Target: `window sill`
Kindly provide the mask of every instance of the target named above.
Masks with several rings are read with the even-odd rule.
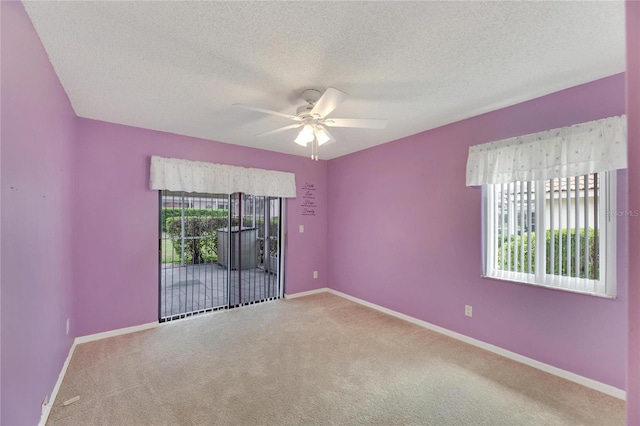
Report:
[[[500,277],[485,275],[481,275],[481,278],[486,279],[504,282],[507,282],[534,287],[539,287],[547,289],[560,291],[572,293],[582,295],[599,297],[600,298],[613,300],[618,299],[616,295],[601,294],[597,293],[573,289],[553,286],[536,283],[527,282],[509,278]]]

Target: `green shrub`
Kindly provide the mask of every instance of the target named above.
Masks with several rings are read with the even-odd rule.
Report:
[[[275,217],[277,218],[270,218],[269,235],[272,236],[279,236],[279,229],[278,231],[279,223],[279,218]],[[261,231],[264,227],[264,218],[258,217],[260,218],[256,218],[256,222],[255,227]],[[246,224],[246,217],[245,219],[244,226],[251,226]],[[260,232],[260,235],[262,235],[262,232]]]
[[[185,238],[184,243],[184,262],[197,264],[209,261],[216,261],[218,257],[217,253],[218,247],[217,230],[221,228],[226,228],[228,224],[228,217],[198,216],[193,217],[184,217],[184,234]],[[180,257],[182,250],[182,217],[169,217],[166,223],[166,231],[173,239],[173,247],[177,256]],[[233,218],[232,222],[232,226],[237,226],[238,222],[237,218]],[[200,237],[198,238],[189,238],[191,237]]]
[[[217,231],[210,232],[210,231],[203,232],[200,247],[203,259],[217,261],[218,234]]]
[[[566,260],[567,256],[567,229],[563,229],[559,231],[555,232],[554,239],[555,262],[554,267],[554,275],[578,276],[585,279],[584,268],[586,255],[584,245],[585,231],[583,227],[578,234],[579,257],[580,271],[576,272],[574,259],[576,254],[575,238],[576,234],[575,229],[570,230],[569,237],[571,242],[570,265],[569,264],[570,271],[567,270]],[[589,279],[598,279],[596,268],[598,261],[596,254],[595,230],[589,227],[588,232],[589,243],[588,250],[588,259]],[[551,247],[551,238],[550,231],[547,231],[546,246],[547,253],[550,253]],[[547,254],[546,269],[547,274],[551,274],[551,262]],[[562,238],[562,254],[558,257],[558,252],[560,240]]]
[[[213,210],[217,215],[211,215],[212,210],[185,209],[184,226],[184,262],[197,264],[212,261],[218,261],[218,237],[217,230],[228,226],[228,210]],[[163,213],[166,217],[164,230],[172,239],[173,249],[179,260],[182,254],[182,219],[179,208],[175,209],[163,209]],[[269,232],[271,236],[278,236],[279,217],[270,219]],[[256,218],[255,225],[259,230],[259,235],[263,235],[264,218]],[[278,243],[271,239],[270,250],[270,255],[275,256],[278,251]],[[243,220],[243,227],[254,227],[252,216],[245,216]],[[238,218],[234,217],[231,222],[231,226],[238,226]],[[186,216],[187,212],[198,212],[192,216]],[[264,243],[261,239],[260,251],[264,250]]]
[[[203,217],[226,218],[228,215],[228,210],[224,209],[202,209],[184,208],[184,217]],[[160,220],[163,227],[162,231],[168,232],[167,219],[176,217],[179,218],[181,217],[181,208],[161,208],[161,216]]]
[[[279,249],[279,239],[273,239],[271,240],[270,241],[270,256],[274,257],[278,257]]]
[[[568,233],[567,229],[557,230],[554,234],[554,255],[555,259],[554,270],[555,275],[585,277],[584,271],[585,257],[584,240],[585,232],[584,228],[579,230],[579,255],[580,271],[577,275],[574,260],[576,252],[575,240],[576,230],[572,228]],[[510,239],[506,238],[498,244],[497,257],[498,269],[514,271],[527,270],[528,266],[529,241],[528,234],[513,235]],[[596,251],[595,230],[589,227],[588,231],[589,243],[588,251],[589,269],[589,279],[599,279],[595,266],[599,263]],[[545,240],[547,257],[546,262],[546,273],[551,275],[551,233],[548,229],[545,234]],[[535,273],[535,250],[536,234],[531,232],[531,257],[532,273]],[[566,265],[567,251],[567,235],[571,242],[571,247],[569,272]],[[520,253],[523,248],[524,254],[524,267],[522,267]],[[562,253],[558,255],[560,240],[562,240]],[[502,254],[504,244],[504,259]]]
[[[532,272],[535,272],[535,250],[536,234],[531,231],[531,247],[529,249],[529,239],[528,234],[520,235],[512,235],[510,241],[506,237],[502,243],[503,244],[498,244],[498,251],[497,255],[498,261],[498,268],[504,270],[517,271],[524,270],[528,270],[528,262],[529,250],[531,249],[531,260]],[[523,248],[524,254],[524,265],[521,264],[521,258],[520,253]],[[505,245],[504,250],[504,258],[502,258],[502,245]]]

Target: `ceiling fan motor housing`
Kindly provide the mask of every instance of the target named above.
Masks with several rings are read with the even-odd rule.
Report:
[[[302,98],[307,102],[310,104],[315,104],[320,98],[322,94],[319,90],[313,89],[307,89],[302,92]]]
[[[314,105],[312,104],[306,104],[308,105],[301,106],[297,108],[296,113],[298,117],[304,117],[310,115],[311,111],[312,110]]]
[[[307,89],[302,92],[302,97],[308,104],[301,106],[297,108],[296,112],[298,117],[304,117],[309,115],[315,104],[320,98],[322,94],[319,90],[313,89]]]

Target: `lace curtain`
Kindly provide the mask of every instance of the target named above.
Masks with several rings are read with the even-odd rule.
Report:
[[[291,173],[253,168],[247,168],[227,165],[153,156],[151,158],[150,189],[218,194],[229,194],[241,192],[257,196],[266,196],[292,198],[296,198],[295,174]]]
[[[576,176],[627,168],[627,138],[626,115],[578,124],[571,126],[469,147],[467,166],[466,186],[476,186],[487,184],[504,184],[518,181],[545,180],[555,178]]]

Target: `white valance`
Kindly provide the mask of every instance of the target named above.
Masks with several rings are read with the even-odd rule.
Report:
[[[153,156],[151,158],[150,185],[151,190],[163,190],[219,194],[229,194],[241,192],[257,196],[296,198],[296,192],[295,175],[292,173],[203,162]]]
[[[555,178],[576,176],[627,168],[627,136],[626,115],[578,124],[571,126],[469,147],[466,186],[473,186],[487,184],[503,184],[518,181],[543,180]]]

